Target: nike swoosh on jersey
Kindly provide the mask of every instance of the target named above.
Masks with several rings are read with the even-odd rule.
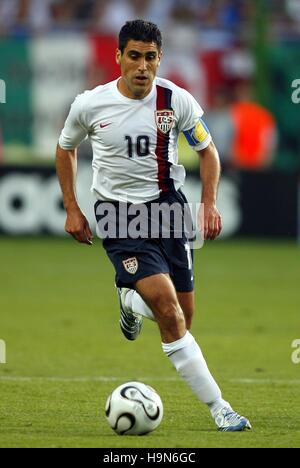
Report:
[[[112,124],[110,123],[108,123],[104,124],[100,123],[100,127],[103,128],[107,127],[108,126]]]

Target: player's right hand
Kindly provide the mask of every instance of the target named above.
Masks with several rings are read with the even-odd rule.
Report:
[[[87,244],[88,245],[92,245],[93,235],[88,222],[86,218],[79,208],[75,208],[77,209],[67,210],[67,217],[65,227],[65,231],[74,237],[78,242]]]

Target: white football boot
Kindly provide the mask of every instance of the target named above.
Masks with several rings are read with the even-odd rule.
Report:
[[[231,407],[224,407],[216,414],[215,418],[215,422],[218,428],[218,431],[229,432],[237,431],[241,431],[252,428],[249,420],[235,412]]]
[[[130,290],[129,288],[117,288],[119,298],[120,310],[120,321],[119,321],[122,332],[127,339],[132,341],[136,340],[141,331],[143,319],[141,315],[134,313],[130,308],[125,305],[125,298],[127,294]]]

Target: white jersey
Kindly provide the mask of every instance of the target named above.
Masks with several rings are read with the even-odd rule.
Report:
[[[91,189],[97,199],[107,201],[120,201],[134,203],[141,203],[153,200],[171,190],[177,190],[183,185],[185,177],[185,168],[178,164],[178,137],[180,132],[184,132],[190,144],[197,150],[203,149],[212,141],[209,132],[202,131],[197,127],[203,111],[196,101],[187,91],[164,79],[155,78],[151,92],[143,99],[130,99],[121,94],[117,87],[118,79],[77,96],[72,106],[59,139],[59,146],[66,150],[74,149],[88,136],[91,142],[93,151],[93,181]]]

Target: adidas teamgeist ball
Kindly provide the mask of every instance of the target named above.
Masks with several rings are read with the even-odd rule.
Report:
[[[156,429],[159,425],[163,416],[163,405],[160,397],[154,389],[144,383],[138,382],[129,382],[121,385],[114,390],[109,396],[106,402],[105,412],[108,423],[115,432],[120,435],[144,435]]]

